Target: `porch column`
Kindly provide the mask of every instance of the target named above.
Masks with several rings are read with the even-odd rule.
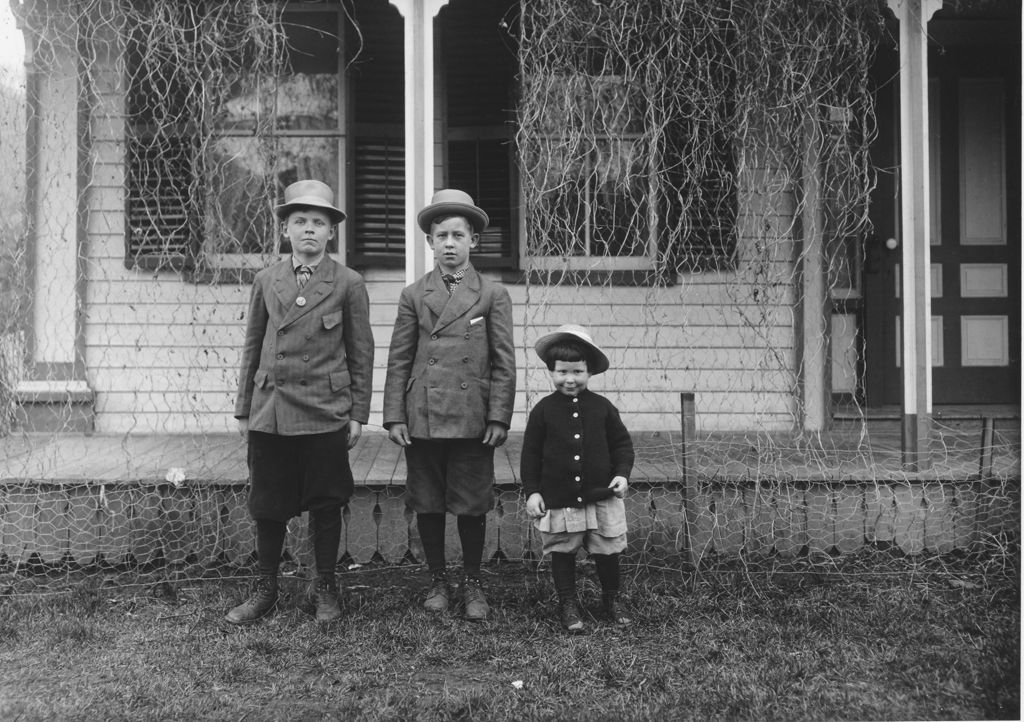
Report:
[[[85,380],[84,362],[80,351],[79,298],[83,281],[80,269],[80,239],[84,232],[80,225],[80,151],[85,133],[80,121],[80,82],[76,27],[54,21],[41,38],[17,12],[18,25],[26,37],[26,87],[28,108],[26,176],[31,285],[31,327],[28,339],[31,363],[28,375],[20,379],[14,391],[20,404],[18,426],[27,430],[92,430],[92,393]]]
[[[416,222],[416,214],[431,198],[434,188],[434,77],[433,20],[448,0],[390,0],[404,18],[405,140],[405,153],[406,251],[405,255],[406,283],[411,283],[433,267],[433,254]]]
[[[801,281],[801,313],[800,374],[803,408],[803,431],[818,432],[825,430],[829,421],[830,383],[828,376],[830,353],[830,333],[831,301],[826,284],[826,268],[823,233],[824,224],[821,194],[821,176],[820,159],[822,138],[820,124],[810,115],[805,122],[802,183],[803,205],[803,234],[798,263]]]
[[[929,442],[932,409],[931,396],[931,327],[929,170],[927,36],[927,21],[942,5],[942,0],[886,0],[899,22],[900,95],[900,193],[902,256],[901,263],[901,348],[903,389],[902,402],[903,465],[907,471],[926,471],[931,465]]]

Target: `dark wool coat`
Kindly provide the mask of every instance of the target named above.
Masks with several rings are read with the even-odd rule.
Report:
[[[370,325],[368,295],[362,275],[325,256],[302,290],[298,290],[291,258],[285,259],[259,272],[253,281],[234,417],[247,418],[250,430],[283,435],[317,434],[343,429],[351,419],[366,424],[369,416],[374,348]]]
[[[504,287],[479,275],[471,265],[455,292],[450,296],[436,268],[402,291],[390,346],[383,407],[383,422],[386,429],[396,423],[406,423],[411,437],[430,439],[481,438],[489,421],[510,425],[515,395],[516,380],[510,295]]]
[[[577,397],[569,397],[557,391],[540,400],[530,413],[524,435],[520,471],[525,496],[540,492],[548,509],[584,506],[583,490],[606,487],[616,475],[629,479],[635,456],[631,438],[614,405],[605,397],[585,389]]]

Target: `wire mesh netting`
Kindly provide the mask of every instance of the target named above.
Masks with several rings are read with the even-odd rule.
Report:
[[[543,3],[499,2],[498,49],[515,69],[514,127],[505,147],[521,192],[514,206],[522,237],[514,279],[520,388],[510,443],[499,454],[495,506],[488,523],[488,558],[537,561],[540,547],[518,492],[518,436],[528,410],[551,386],[532,350],[534,340],[564,322],[585,323],[613,363],[592,387],[613,399],[634,435],[639,455],[627,502],[631,562],[690,570],[735,565],[781,571],[832,569],[1015,574],[1019,559],[1020,413],[933,421],[930,471],[911,474],[903,464],[900,416],[872,416],[861,403],[866,361],[863,335],[836,323],[835,304],[860,299],[869,209],[878,174],[870,153],[877,134],[875,60],[880,44],[893,43],[884,7],[870,0],[703,2],[557,0]],[[397,13],[383,0],[320,3],[37,0],[15,4],[28,42],[24,76],[11,72],[0,86],[5,183],[0,189],[0,450],[0,569],[20,589],[75,575],[221,576],[250,570],[254,544],[246,508],[245,442],[233,433],[233,403],[251,274],[285,254],[272,212],[283,186],[302,177],[342,183],[355,152],[346,135],[368,116],[347,101],[388,47],[402,47]],[[413,518],[404,507],[404,461],[379,428],[384,366],[402,275],[366,264],[378,358],[372,420],[352,459],[359,488],[345,511],[340,564],[419,564],[423,558]],[[290,524],[287,562],[306,570],[310,553],[303,517]],[[381,155],[378,179],[401,198],[403,179],[388,177],[394,157]],[[837,414],[832,392],[844,392],[846,414]],[[383,90],[357,97],[386,106]],[[442,13],[466,12],[467,2],[454,0]],[[344,229],[339,253],[358,240]],[[399,34],[375,46],[387,26]]]

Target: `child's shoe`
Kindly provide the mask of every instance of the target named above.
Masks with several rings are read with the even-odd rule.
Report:
[[[617,592],[611,592],[602,594],[602,606],[605,617],[614,623],[624,625],[631,623],[631,619],[622,609],[617,597]]]
[[[318,580],[316,591],[316,621],[320,623],[327,623],[335,621],[341,618],[342,614],[339,603],[337,584],[334,577],[322,576]]]
[[[575,599],[564,599],[560,601],[560,613],[561,623],[564,629],[571,633],[578,633],[584,631],[584,625]]]
[[[228,611],[225,618],[229,623],[240,625],[249,624],[256,621],[266,615],[275,607],[278,597],[278,580],[276,574],[272,576],[259,576],[253,584],[253,590],[249,599]]]
[[[447,610],[449,605],[450,593],[447,578],[444,574],[437,574],[432,577],[432,581],[423,607],[428,611],[433,612],[443,612]]]
[[[463,584],[463,599],[466,619],[470,621],[485,621],[489,612],[489,606],[481,587],[480,580],[467,577]]]

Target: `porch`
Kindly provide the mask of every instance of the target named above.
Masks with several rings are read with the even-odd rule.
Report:
[[[649,558],[680,558],[696,564],[706,559],[757,556],[790,560],[809,555],[835,555],[882,548],[907,555],[978,550],[993,542],[1017,541],[1020,516],[1021,445],[1019,407],[936,408],[931,440],[932,464],[928,472],[910,473],[903,470],[899,410],[872,412],[865,417],[839,414],[829,434],[799,437],[776,434],[702,434],[684,440],[682,430],[636,434],[637,459],[627,503],[632,554]],[[0,439],[0,563],[215,563],[245,564],[252,558],[253,540],[246,508],[245,444],[237,435],[21,435]],[[413,518],[404,508],[405,458],[381,429],[369,429],[350,455],[358,490],[344,513],[342,561],[395,563],[423,559]],[[518,476],[522,434],[513,434],[496,456],[496,501],[488,527],[487,555],[491,558],[530,558],[540,551],[519,495]],[[294,520],[288,550],[299,561],[309,553],[302,520]],[[451,557],[458,555],[458,540],[450,529]]]

